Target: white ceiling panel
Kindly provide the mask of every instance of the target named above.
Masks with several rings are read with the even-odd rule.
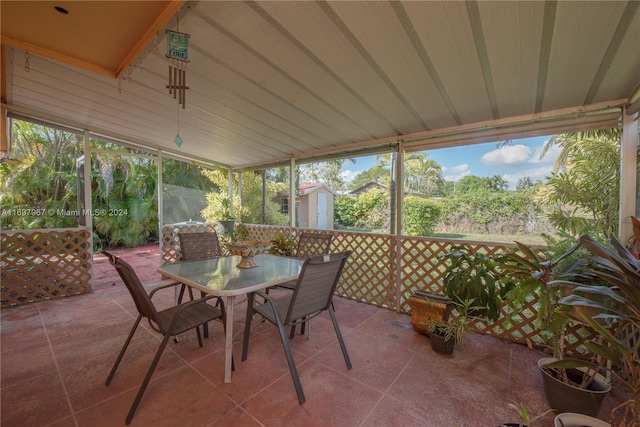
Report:
[[[568,117],[620,106],[636,98],[640,82],[640,2],[634,1],[319,1],[202,1],[154,2],[146,9],[141,2],[68,2],[69,16],[52,13],[53,1],[0,1],[2,16],[2,43],[5,57],[3,103],[8,110],[82,128],[181,155],[240,169],[287,161],[292,157],[309,158],[362,149],[375,150],[404,138],[416,149],[432,140],[453,145],[494,135],[504,138],[543,133],[545,127],[558,130],[584,125],[590,118],[564,122],[547,118]],[[185,109],[168,93],[168,62],[166,58],[166,28],[190,34]],[[91,28],[102,28],[100,40],[74,29],[69,23],[79,20]],[[38,21],[38,31],[12,22],[28,22],[39,13],[46,13],[47,19]],[[137,18],[117,21],[127,3]],[[64,30],[66,37],[46,39],[46,35]],[[173,142],[178,131],[185,143],[179,149]],[[468,135],[483,128],[477,138]]]

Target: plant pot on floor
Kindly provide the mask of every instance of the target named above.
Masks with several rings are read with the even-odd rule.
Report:
[[[435,332],[430,333],[430,340],[431,346],[434,351],[439,354],[446,355],[451,355],[453,352],[455,341],[456,340],[452,337],[447,338],[442,334]]]
[[[610,423],[583,414],[573,413],[561,413],[556,416],[554,420],[554,427],[609,427]]]
[[[448,320],[449,315],[454,306],[451,299],[443,295],[434,294],[427,291],[417,290],[413,294],[409,299],[409,304],[411,308],[411,325],[415,331],[429,337],[429,331],[426,322],[430,319],[435,321]]]
[[[544,358],[537,361],[542,375],[545,394],[550,407],[560,412],[569,413],[577,413],[587,415],[593,417],[597,417],[602,401],[611,388],[611,386],[604,376],[600,374],[596,375],[591,385],[585,389],[565,383],[556,377],[551,369],[544,366],[559,359],[554,358]],[[587,370],[586,368],[573,368],[566,370],[570,377],[574,375],[579,379],[583,372]]]

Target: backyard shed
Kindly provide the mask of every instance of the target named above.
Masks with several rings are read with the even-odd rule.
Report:
[[[334,198],[336,195],[335,191],[330,188],[323,183],[308,183],[299,185],[298,205],[299,221],[299,226],[303,228],[330,229],[334,229],[333,216],[333,210]]]

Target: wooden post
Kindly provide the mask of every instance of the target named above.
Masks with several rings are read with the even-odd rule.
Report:
[[[0,157],[7,155],[8,151],[9,143],[8,139],[9,137],[7,123],[7,112],[4,106],[7,101],[6,72],[5,47],[3,44],[0,48],[0,79],[2,83],[0,90],[1,96],[2,107],[0,107]]]

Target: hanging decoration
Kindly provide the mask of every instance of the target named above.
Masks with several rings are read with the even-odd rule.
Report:
[[[169,70],[169,78],[167,87],[169,91],[184,109],[186,105],[186,90],[190,88],[186,84],[186,65],[189,61],[188,56],[189,35],[188,34],[167,30],[167,51],[166,56],[169,62],[168,68]]]
[[[188,54],[189,34],[179,33],[179,18],[177,18],[177,31],[167,30],[167,47],[166,56],[168,60],[168,67],[169,75],[167,88],[169,89],[169,94],[172,94],[174,99],[178,98],[177,125],[177,133],[174,139],[175,144],[179,147],[184,143],[179,133],[180,121],[180,104],[184,110],[186,103],[186,92],[189,88],[186,84],[186,66],[189,61]]]

